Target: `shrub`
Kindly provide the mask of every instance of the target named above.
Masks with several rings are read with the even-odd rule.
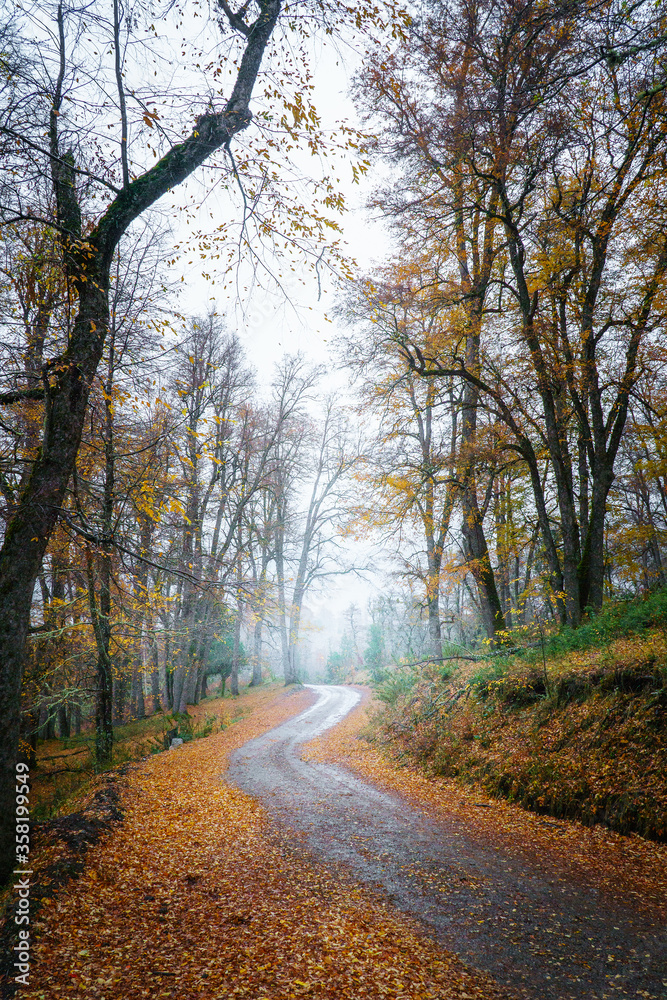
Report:
[[[417,669],[409,665],[403,665],[387,671],[384,679],[376,685],[376,695],[378,699],[391,706],[395,705],[399,698],[411,692],[418,680]]]

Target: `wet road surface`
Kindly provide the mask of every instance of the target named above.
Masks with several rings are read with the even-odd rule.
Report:
[[[301,759],[301,745],[337,723],[360,701],[359,693],[349,687],[312,685],[319,699],[309,710],[236,750],[225,778],[261,800],[280,828],[299,832],[312,855],[329,865],[342,864],[355,879],[384,894],[395,907],[420,919],[429,933],[470,965],[491,975],[515,996],[547,1000],[598,1000],[625,997],[667,1000],[667,932],[665,926],[578,880],[575,885],[553,860],[530,855],[530,845],[524,845],[525,858],[485,841],[457,817],[434,820],[399,797],[389,795],[336,766]]]

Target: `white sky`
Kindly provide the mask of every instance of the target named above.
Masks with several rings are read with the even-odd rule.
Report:
[[[332,345],[338,331],[335,324],[325,319],[335,302],[334,279],[326,273],[322,273],[320,298],[316,276],[305,273],[306,287],[296,282],[288,290],[291,302],[278,290],[256,288],[249,299],[239,301],[232,290],[224,297],[218,279],[214,287],[200,276],[200,265],[185,266],[185,292],[178,301],[182,312],[201,313],[213,302],[238,330],[250,364],[257,373],[260,389],[269,385],[275,364],[287,353],[301,352],[314,363],[327,366],[327,376],[322,385],[323,394],[335,390],[343,400],[353,398],[348,390],[349,374],[336,366]],[[323,664],[330,648],[336,649],[345,624],[343,611],[353,602],[360,608],[360,620],[365,626],[367,601],[381,586],[380,573],[363,580],[351,574],[324,582],[306,598],[303,617],[312,659]],[[362,272],[387,256],[390,241],[382,223],[373,220],[363,207],[372,186],[372,177],[366,177],[358,184],[342,185],[349,211],[340,219],[344,240]],[[350,83],[349,66],[355,64],[355,53],[347,53],[344,64],[331,44],[321,46],[315,65],[315,87],[314,102],[325,129],[334,129],[340,119],[359,125],[348,91]],[[360,563],[368,562],[370,546],[350,541],[348,555]],[[229,211],[221,201],[219,211]],[[177,267],[183,271],[184,260]]]
[[[261,385],[270,383],[273,367],[285,354],[301,351],[315,363],[326,365],[330,372],[329,389],[347,385],[347,374],[335,371],[335,363],[330,349],[337,328],[324,317],[335,303],[334,280],[325,270],[321,271],[321,295],[318,300],[318,285],[316,276],[304,270],[300,276],[306,280],[306,287],[296,281],[285,286],[290,300],[266,278],[261,279],[268,288],[255,288],[250,296],[239,299],[232,288],[223,294],[219,274],[214,287],[203,278],[199,264],[188,265],[182,257],[177,264],[178,273],[185,273],[185,289],[179,301],[180,310],[196,313],[203,311],[208,303],[213,303],[233,321],[240,335],[250,362],[257,372]],[[358,185],[353,184],[348,170],[349,183],[341,185],[348,207],[344,215],[336,217],[343,228],[343,238],[362,272],[388,255],[389,240],[383,224],[363,208],[372,186],[372,177],[363,178]],[[353,52],[344,62],[337,55],[333,43],[320,46],[315,62],[315,84],[314,103],[321,118],[323,131],[334,130],[339,121],[360,125],[353,103],[347,93],[351,82],[350,67],[357,60]],[[217,213],[229,212],[229,204],[218,198]],[[301,169],[308,171],[310,156],[300,158]],[[205,270],[213,270],[208,262]],[[210,209],[211,197],[206,202]]]

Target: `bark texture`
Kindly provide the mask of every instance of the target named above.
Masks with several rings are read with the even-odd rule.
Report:
[[[0,882],[11,872],[14,854],[14,778],[18,752],[23,658],[34,588],[51,534],[61,511],[79,447],[90,390],[101,358],[109,325],[109,275],[115,249],[129,225],[173,187],[185,180],[213,153],[225,145],[251,122],[249,104],[263,57],[281,9],[280,0],[261,0],[258,18],[242,32],[247,38],[231,96],[223,110],[200,116],[187,139],[171,148],[153,168],[121,188],[87,237],[82,240],[81,217],[72,152],[60,150],[57,133],[65,66],[65,37],[61,7],[58,14],[61,68],[54,96],[50,124],[51,173],[66,276],[79,306],[66,352],[43,373],[45,418],[42,447],[26,484],[11,513],[0,557]]]

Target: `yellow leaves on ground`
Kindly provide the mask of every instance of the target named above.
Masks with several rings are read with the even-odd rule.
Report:
[[[286,1000],[309,997],[373,1000],[492,1000],[499,995],[490,981],[465,969],[455,958],[422,938],[412,923],[371,898],[357,884],[345,884],[300,852],[298,839],[271,829],[262,808],[249,796],[225,784],[223,777],[229,752],[309,705],[315,697],[309,691],[290,695],[260,691],[241,698],[254,713],[218,735],[151,758],[129,772],[123,794],[125,821],[88,853],[85,872],[54,897],[51,905],[39,912],[40,931],[35,950],[30,989],[21,992],[24,998],[126,1000],[150,998]]]
[[[364,688],[365,698],[338,726],[305,745],[304,757],[340,764],[387,791],[403,795],[432,818],[459,821],[467,833],[501,847],[507,853],[515,853],[531,859],[548,858],[563,869],[571,880],[582,879],[623,901],[634,900],[639,907],[659,914],[667,911],[667,846],[646,840],[637,835],[624,836],[599,825],[587,827],[579,823],[535,815],[502,800],[492,799],[475,787],[463,788],[450,779],[428,776],[415,763],[407,764],[390,745],[380,751],[359,736],[369,724],[370,696]]]

